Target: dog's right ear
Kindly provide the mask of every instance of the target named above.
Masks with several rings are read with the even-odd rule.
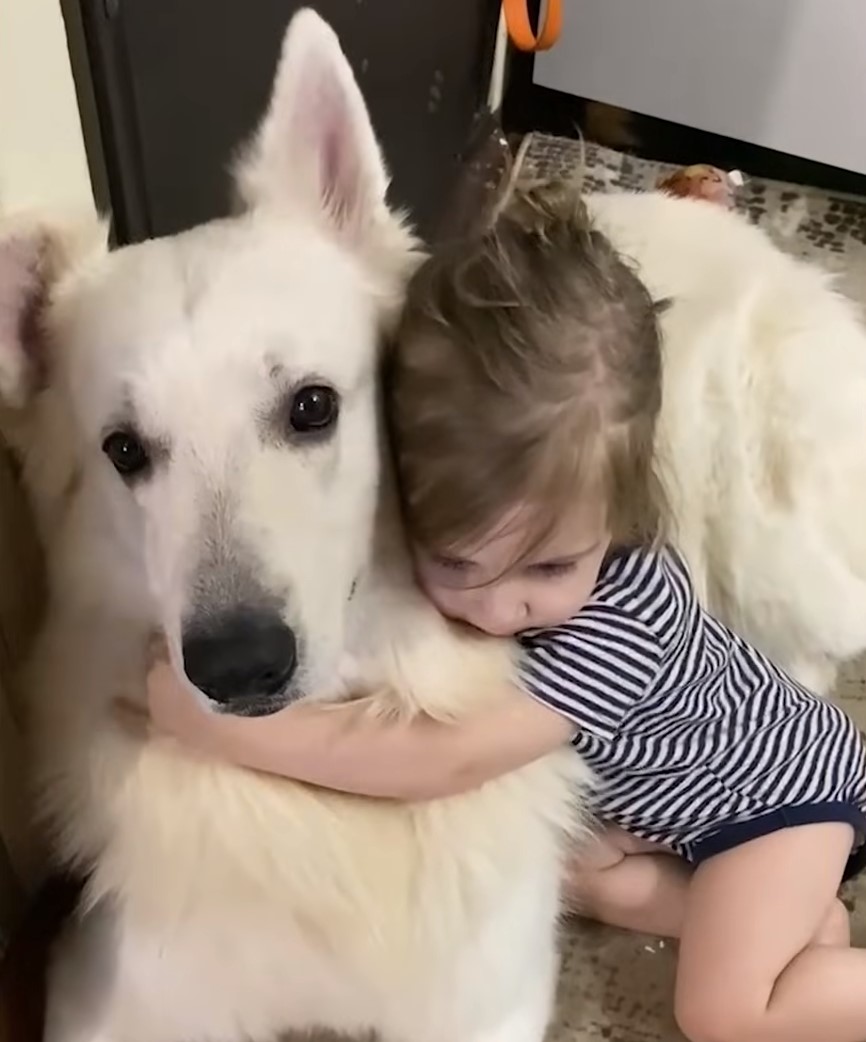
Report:
[[[9,235],[0,241],[0,400],[13,407],[23,406],[39,382],[44,362],[43,348],[39,317],[46,294],[44,259],[47,246],[45,232],[34,231]]]
[[[76,263],[93,250],[106,248],[106,229],[95,217],[83,220],[51,221],[24,218],[0,224],[0,402],[14,408],[25,406],[32,394],[46,381],[48,369],[47,344],[43,322],[45,311],[57,282]]]
[[[372,226],[383,219],[388,177],[363,97],[335,33],[312,9],[303,9],[294,16],[286,32],[269,108],[249,150],[238,166],[237,178],[242,197],[251,206],[299,213],[310,219],[322,219],[330,230],[349,242],[362,242]]]

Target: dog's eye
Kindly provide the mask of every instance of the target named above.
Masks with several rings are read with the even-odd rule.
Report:
[[[150,464],[150,457],[141,440],[132,432],[125,430],[119,430],[113,432],[106,437],[102,445],[102,450],[120,475],[126,478],[139,474],[148,468]]]
[[[320,432],[332,426],[336,421],[339,409],[339,399],[334,389],[324,385],[307,385],[297,390],[293,395],[290,407],[289,422],[293,431],[300,433]]]

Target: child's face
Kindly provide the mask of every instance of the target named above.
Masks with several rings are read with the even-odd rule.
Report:
[[[545,628],[559,624],[576,614],[591,595],[610,542],[602,509],[593,505],[576,509],[559,523],[545,542],[523,560],[519,559],[526,542],[525,528],[519,519],[524,511],[514,510],[484,538],[452,556],[440,557],[416,550],[416,566],[419,580],[427,595],[444,615],[467,623],[491,635],[510,636],[530,628]]]

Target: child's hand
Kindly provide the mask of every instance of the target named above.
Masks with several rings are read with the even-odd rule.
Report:
[[[207,751],[213,717],[198,703],[188,682],[178,676],[170,661],[165,641],[160,639],[152,646],[146,686],[147,702],[152,726],[155,731],[175,738],[185,745]]]

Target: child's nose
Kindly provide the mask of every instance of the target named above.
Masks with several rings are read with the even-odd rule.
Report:
[[[500,594],[491,596],[485,599],[481,606],[481,620],[475,624],[486,632],[494,636],[510,636],[528,626],[529,608],[522,598],[505,596]]]

